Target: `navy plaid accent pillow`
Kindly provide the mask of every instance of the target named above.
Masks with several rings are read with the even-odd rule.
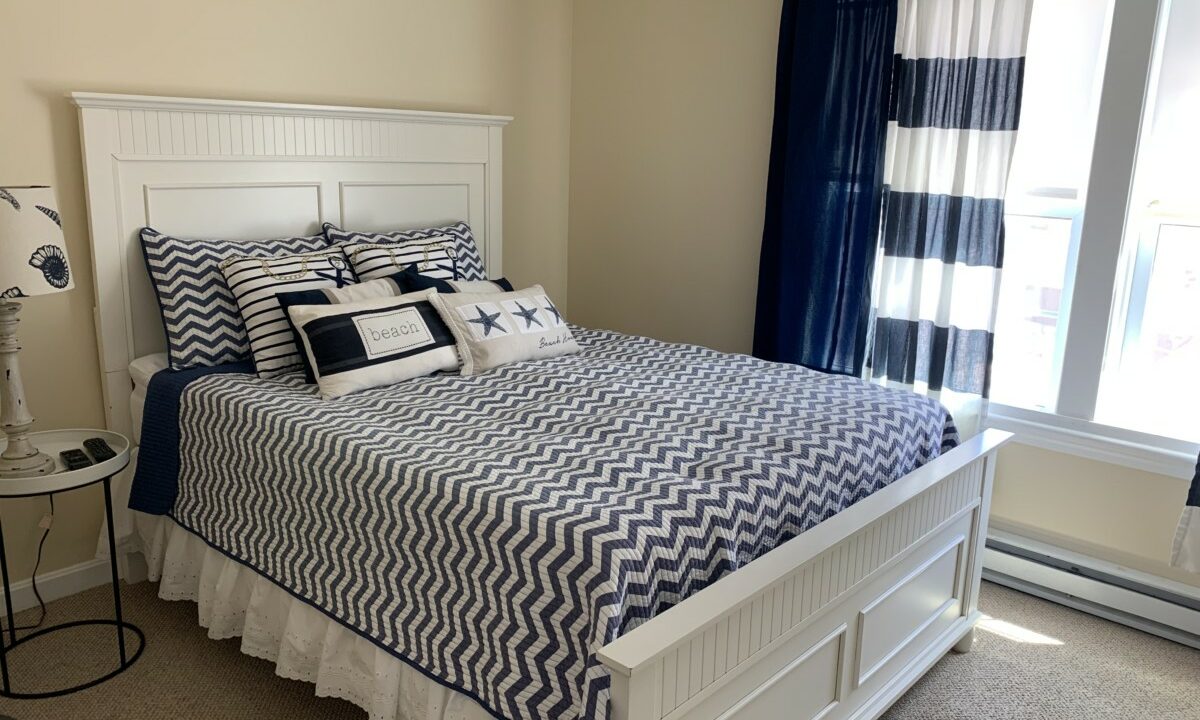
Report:
[[[219,264],[230,257],[270,257],[318,251],[328,247],[324,235],[246,241],[180,238],[163,234],[147,226],[140,233],[142,249],[148,272],[158,300],[167,341],[167,351],[170,367],[177,370],[195,367],[212,366],[249,359],[250,349],[244,324],[233,296],[226,284]]]
[[[402,293],[412,293],[433,288],[440,293],[453,293],[464,292],[475,293],[498,292],[511,292],[515,289],[508,280],[502,277],[494,280],[472,281],[463,281],[447,280],[428,274],[422,274],[417,263],[407,267],[401,272],[390,276],[398,285]]]
[[[359,244],[397,244],[442,235],[448,235],[454,239],[456,255],[453,259],[457,270],[457,280],[487,280],[485,268],[469,225],[463,221],[446,226],[381,233],[360,232],[343,230],[329,223],[325,223],[323,227],[327,241],[332,245],[339,246]],[[351,250],[344,248],[349,255]]]

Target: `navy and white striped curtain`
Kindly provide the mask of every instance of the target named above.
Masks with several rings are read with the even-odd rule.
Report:
[[[976,433],[989,388],[996,308],[1003,253],[1003,202],[1019,117],[1027,32],[1032,0],[899,0],[884,176],[885,183],[879,260],[876,265],[872,348],[867,369],[873,381],[937,397],[952,412],[963,438]]]

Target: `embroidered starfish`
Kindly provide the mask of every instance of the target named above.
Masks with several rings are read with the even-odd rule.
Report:
[[[526,329],[530,328],[536,323],[539,327],[544,327],[543,323],[537,317],[537,308],[526,308],[518,301],[514,301],[519,310],[513,311],[513,314],[526,320]]]
[[[554,305],[547,298],[547,303],[545,307],[546,310],[553,314],[556,324],[561,324],[563,321],[562,317],[560,313]]]
[[[482,325],[485,338],[489,335],[492,327],[502,332],[508,332],[497,320],[500,316],[499,312],[492,314],[486,313],[481,306],[476,305],[476,310],[479,316],[478,318],[468,318],[468,322]]]

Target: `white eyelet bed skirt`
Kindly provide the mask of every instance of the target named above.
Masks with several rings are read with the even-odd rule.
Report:
[[[441,685],[291,595],[260,574],[222,554],[168,518],[134,513],[136,529],[149,567],[149,579],[159,582],[159,597],[165,600],[186,600],[198,603],[198,621],[213,639],[241,638],[241,652],[274,663],[278,676],[315,683],[317,695],[342,698],[366,710],[372,720],[485,720],[492,716],[473,700]]]

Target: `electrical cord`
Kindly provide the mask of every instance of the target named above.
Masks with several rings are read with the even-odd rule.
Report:
[[[45,622],[47,614],[46,604],[37,586],[37,576],[42,557],[44,545],[51,528],[55,511],[53,494],[48,494],[49,499],[51,524],[44,528],[37,550],[35,565],[31,577],[32,590],[39,604],[39,618],[37,622],[31,625],[17,626],[12,631],[30,630],[37,629]],[[6,632],[10,631],[4,628],[0,620],[0,630]]]

